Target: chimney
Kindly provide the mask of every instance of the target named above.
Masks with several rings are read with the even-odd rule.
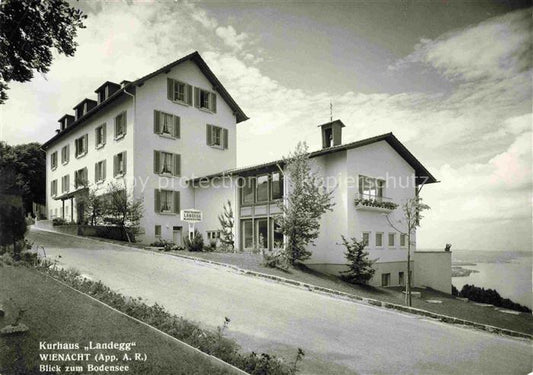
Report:
[[[322,145],[323,149],[335,146],[342,145],[342,128],[345,127],[341,120],[335,120],[330,122],[320,125],[322,136]]]

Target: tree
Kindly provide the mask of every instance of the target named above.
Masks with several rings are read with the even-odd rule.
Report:
[[[81,10],[71,7],[65,0],[5,0],[0,3],[0,104],[4,103],[7,99],[8,84],[12,81],[25,82],[33,79],[34,71],[44,73],[48,72],[53,59],[52,48],[56,49],[59,53],[68,56],[73,56],[76,50],[77,44],[74,40],[79,28],[84,28],[83,21],[86,17]]]
[[[90,225],[97,225],[100,220],[104,217],[107,211],[107,202],[104,196],[98,193],[98,188],[94,188],[90,187],[86,194],[81,194],[76,198],[78,203],[80,203],[84,210],[84,216],[89,218]]]
[[[234,235],[233,231],[234,223],[234,218],[233,211],[231,205],[231,201],[229,200],[223,205],[223,213],[218,216],[219,221],[221,226],[221,235],[220,239],[222,243],[225,247],[230,247],[233,251],[234,247]]]
[[[375,262],[375,260],[368,259],[369,253],[363,250],[367,244],[363,241],[359,242],[353,236],[350,243],[344,236],[341,236],[343,244],[347,250],[345,254],[348,261],[347,265],[349,269],[341,272],[341,278],[349,283],[358,284],[366,284],[373,276],[376,270],[372,267]]]
[[[410,262],[411,258],[411,254],[412,236],[414,236],[417,227],[420,227],[420,222],[423,217],[422,212],[431,208],[422,202],[422,198],[417,194],[415,197],[407,200],[401,207],[402,209],[402,217],[399,221],[399,223],[404,229],[399,229],[396,225],[392,223],[388,215],[387,214],[387,219],[390,225],[398,232],[407,236],[407,272],[406,295],[406,303],[408,306],[412,306],[411,291],[411,266]]]
[[[143,204],[142,200],[136,199],[130,191],[129,193],[126,186],[121,186],[116,183],[110,183],[107,190],[106,195],[107,205],[106,214],[109,215],[108,221],[110,221],[121,228],[129,242],[131,241],[130,233],[134,234],[138,233],[140,220],[141,220],[143,212]]]
[[[21,192],[16,183],[17,175],[13,166],[2,166],[0,169],[0,176],[3,176],[0,180],[0,247],[13,246],[14,259],[20,260],[20,252],[22,249],[20,242],[24,237],[27,227],[24,210],[22,206]]]
[[[39,143],[31,143],[11,146],[4,142],[0,142],[0,168],[12,167],[16,173],[16,185],[21,191],[24,207],[26,212],[32,212],[32,202],[43,204],[46,202],[46,156]]]
[[[294,152],[284,159],[285,165],[284,175],[288,182],[289,188],[287,202],[281,207],[283,214],[276,218],[280,231],[287,239],[284,252],[288,262],[293,265],[298,261],[302,261],[309,258],[312,254],[307,248],[308,244],[313,244],[319,233],[321,216],[328,211],[332,211],[334,205],[331,201],[334,190],[328,191],[322,184],[316,172],[312,171],[306,144],[300,142]]]

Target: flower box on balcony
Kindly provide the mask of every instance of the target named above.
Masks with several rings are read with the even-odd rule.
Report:
[[[356,209],[375,211],[384,212],[388,212],[392,211],[398,207],[398,204],[388,201],[381,201],[374,199],[368,199],[356,198],[354,202],[355,202]]]

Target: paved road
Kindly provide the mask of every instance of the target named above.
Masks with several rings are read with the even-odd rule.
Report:
[[[268,281],[244,276],[222,268],[175,257],[32,229],[30,236],[37,244],[45,246],[49,258],[61,255],[60,262],[76,268],[85,274],[127,295],[140,296],[149,301],[156,301],[175,313],[210,326],[220,325],[226,315],[231,318],[229,333],[247,350],[266,351],[293,358],[296,347],[302,347],[306,353],[302,373],[310,374],[526,374],[532,370],[531,344],[522,340],[512,339],[440,323],[423,318],[370,306],[336,299]]]

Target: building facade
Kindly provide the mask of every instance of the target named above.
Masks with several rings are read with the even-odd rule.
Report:
[[[219,216],[225,203],[230,202],[234,212],[235,247],[243,251],[272,249],[283,246],[283,236],[276,231],[275,217],[280,214],[291,184],[284,175],[284,161],[280,160],[246,168],[236,168],[236,140],[237,124],[248,119],[199,55],[195,52],[136,81],[106,82],[95,90],[97,100],[85,99],[74,107],[74,115],[62,116],[57,134],[43,146],[47,154],[47,206],[49,218],[60,217],[77,223],[84,220],[78,197],[90,188],[105,193],[108,184],[119,184],[143,202],[144,208],[139,239],[146,244],[162,238],[180,244],[188,231],[188,224],[181,221],[180,211],[184,209],[202,210],[203,220],[195,226],[207,240],[216,240],[220,230]],[[336,120],[319,126],[317,135],[322,137],[322,149],[310,154],[313,167],[333,191],[334,210],[325,214],[321,221],[320,235],[312,249],[313,256],[305,263],[321,271],[337,273],[345,268],[344,248],[340,245],[341,235],[366,240],[371,259],[377,259],[375,276],[370,284],[386,286],[402,285],[406,279],[407,238],[391,226],[390,219],[395,220],[396,206],[415,196],[420,186],[437,181],[392,133],[346,144],[342,143],[343,122]],[[452,280],[432,280],[428,272],[419,271],[425,286],[436,286],[449,292]],[[431,265],[431,255],[424,254],[420,263]]]

